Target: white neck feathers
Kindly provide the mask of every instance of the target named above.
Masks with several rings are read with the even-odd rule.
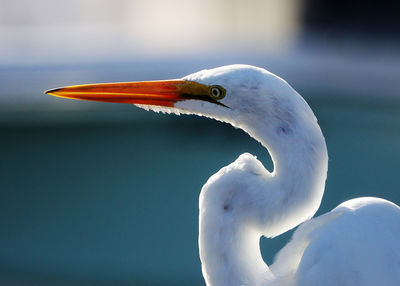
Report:
[[[328,163],[327,151],[324,138],[314,116],[305,120],[296,122],[296,126],[286,126],[284,131],[281,127],[261,123],[250,127],[240,126],[254,138],[263,144],[269,151],[274,163],[274,170],[271,175],[257,159],[249,154],[243,154],[233,163],[223,168],[216,174],[212,176],[204,186],[200,195],[200,226],[199,245],[204,277],[208,286],[261,285],[272,285],[274,276],[262,260],[259,248],[259,239],[262,234],[268,237],[276,236],[291,229],[314,215],[320,204],[324,189]]]

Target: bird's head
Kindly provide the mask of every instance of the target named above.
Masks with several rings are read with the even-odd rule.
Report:
[[[46,94],[67,98],[86,100],[135,104],[142,108],[159,112],[194,114],[210,117],[221,121],[228,122],[237,127],[252,126],[260,120],[266,120],[270,122],[274,120],[282,121],[282,124],[287,124],[293,116],[292,112],[309,107],[302,99],[285,81],[264,69],[246,65],[230,65],[198,72],[179,79],[154,81],[94,84],[71,86],[46,91]],[[298,103],[302,105],[301,109],[297,108]]]

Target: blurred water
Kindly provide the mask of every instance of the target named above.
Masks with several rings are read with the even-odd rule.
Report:
[[[198,195],[201,187],[209,176],[244,152],[250,152],[258,157],[270,170],[272,166],[268,153],[243,132],[221,123],[203,118],[154,114],[132,108],[132,117],[127,120],[104,121],[84,123],[0,125],[0,176],[1,180],[0,199],[0,285],[203,285],[197,246]],[[344,200],[360,196],[378,196],[400,203],[397,175],[400,159],[400,106],[382,105],[362,105],[348,102],[314,101],[311,105],[317,116],[326,138],[330,157],[327,187],[319,213],[328,211]],[[270,263],[278,249],[290,238],[290,233],[272,240],[262,239],[261,246],[266,260]]]

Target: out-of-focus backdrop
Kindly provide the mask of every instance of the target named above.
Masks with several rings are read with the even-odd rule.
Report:
[[[398,174],[400,158],[400,8],[396,1],[294,0],[111,0],[0,0],[0,285],[203,285],[197,247],[199,190],[209,176],[244,152],[252,152],[271,170],[272,165],[267,151],[241,131],[209,119],[148,113],[128,105],[83,102],[45,96],[42,91],[60,86],[85,83],[176,78],[206,68],[235,63],[245,63],[264,67],[284,78],[305,97],[315,112],[326,137],[330,156],[328,182],[319,214],[326,212],[345,200],[359,196],[378,196],[400,203]],[[289,233],[274,239],[262,239],[261,247],[265,261],[271,263],[275,254],[290,237]]]

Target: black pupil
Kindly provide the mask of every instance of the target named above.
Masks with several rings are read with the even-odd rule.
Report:
[[[216,88],[214,88],[213,91],[213,95],[215,96],[219,96],[219,90]]]

